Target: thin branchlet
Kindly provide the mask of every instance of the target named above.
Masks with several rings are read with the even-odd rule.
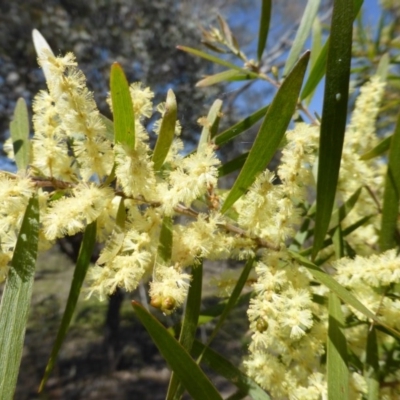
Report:
[[[268,241],[258,237],[252,237],[243,229],[229,222],[222,222],[217,225],[229,232],[239,235],[239,236],[253,240],[259,248],[267,248],[276,251],[280,250],[280,247],[268,242]],[[32,183],[39,188],[51,188],[57,190],[71,189],[77,186],[77,184],[62,181],[54,178],[36,177],[32,177]],[[143,204],[148,206],[157,208],[162,206],[161,202],[147,200],[142,196],[138,196],[134,197],[126,196],[124,191],[115,191],[115,195],[123,198],[132,200],[135,202]],[[179,204],[174,207],[174,211],[178,214],[188,216],[197,219],[200,213],[189,207],[187,207],[181,204]]]

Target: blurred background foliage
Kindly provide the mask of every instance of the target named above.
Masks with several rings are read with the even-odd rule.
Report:
[[[352,79],[351,86],[354,90],[354,96],[351,97],[350,107],[354,106],[354,100],[358,92],[356,89],[365,83],[376,72],[379,61],[384,54],[388,53],[390,60],[390,68],[381,109],[377,125],[379,133],[384,136],[389,131],[393,131],[395,123],[397,119],[400,100],[400,82],[399,77],[400,67],[400,2],[397,0],[380,0],[380,15],[375,15],[376,24],[371,24],[371,15],[368,14],[365,9],[360,13],[354,26],[353,41]]]
[[[105,101],[106,94],[109,90],[109,74],[111,64],[115,61],[121,63],[130,81],[141,81],[152,88],[157,94],[155,102],[163,101],[168,87],[172,86],[178,95],[178,101],[185,106],[184,114],[191,115],[202,113],[206,96],[218,91],[213,89],[206,93],[193,89],[197,76],[208,72],[210,65],[202,60],[192,58],[176,49],[176,45],[183,41],[193,45],[199,42],[200,35],[198,27],[199,21],[209,22],[213,11],[206,8],[192,7],[188,4],[171,1],[150,1],[140,0],[133,2],[126,0],[113,1],[103,0],[76,1],[72,0],[38,1],[28,1],[18,0],[14,2],[0,2],[0,64],[1,68],[0,97],[0,126],[2,133],[6,131],[11,113],[17,98],[22,95],[29,103],[38,90],[46,87],[42,72],[38,68],[31,38],[32,29],[36,28],[42,33],[56,53],[62,54],[71,51],[75,54],[80,67],[86,75],[89,88],[94,91],[96,101],[102,113],[110,115],[109,109]]]
[[[32,28],[36,28],[42,33],[56,53],[74,52],[80,67],[87,77],[89,88],[94,91],[96,101],[102,113],[111,116],[105,100],[109,87],[109,73],[112,62],[117,61],[121,64],[130,81],[142,81],[156,92],[155,104],[164,101],[168,88],[173,88],[177,96],[179,117],[182,123],[184,139],[191,140],[201,130],[196,121],[201,115],[206,115],[209,107],[215,98],[224,99],[224,118],[222,122],[226,126],[266,104],[266,98],[273,93],[269,84],[256,84],[253,80],[248,84],[239,83],[228,87],[221,85],[198,89],[193,86],[203,76],[218,72],[218,68],[206,61],[177,50],[177,44],[198,48],[201,40],[201,28],[207,29],[211,26],[218,26],[217,15],[222,15],[228,22],[233,32],[238,38],[242,50],[250,59],[255,58],[258,23],[259,0],[204,0],[168,1],[124,0],[91,0],[83,2],[76,0],[17,0],[12,2],[0,2],[0,140],[8,136],[8,126],[17,98],[23,96],[29,105],[34,95],[45,86],[44,76],[38,67],[31,37]],[[400,3],[396,0],[382,0],[382,15],[376,27],[369,26],[370,16],[360,17],[355,29],[353,87],[358,87],[373,73],[382,54],[389,51],[393,54],[392,62],[398,63],[400,12]],[[271,31],[268,42],[268,50],[263,57],[262,72],[269,72],[272,67],[282,67],[300,21],[306,0],[295,2],[280,0],[274,2]],[[323,38],[329,23],[331,0],[324,0],[319,14],[322,24]],[[389,108],[395,107],[400,83],[393,79],[386,93],[391,99]],[[234,60],[233,55],[223,56]]]
[[[37,64],[30,33],[34,27],[38,29],[48,41],[54,52],[62,54],[70,50],[75,54],[80,67],[86,75],[89,88],[94,91],[96,101],[102,113],[111,115],[105,100],[109,87],[109,73],[111,64],[115,61],[120,62],[130,82],[141,80],[156,92],[155,105],[164,100],[167,91],[171,86],[177,95],[179,116],[184,129],[185,139],[189,139],[201,129],[196,122],[197,118],[205,114],[213,100],[218,97],[228,100],[230,107],[225,119],[227,124],[230,116],[235,120],[234,113],[245,114],[247,109],[254,110],[265,103],[265,95],[271,89],[267,86],[262,87],[263,95],[248,92],[246,101],[241,103],[239,108],[231,106],[237,95],[237,90],[226,92],[222,85],[200,90],[194,88],[195,84],[202,76],[214,73],[216,68],[208,62],[175,49],[178,44],[194,47],[198,47],[201,39],[201,27],[217,26],[216,18],[219,13],[227,19],[245,52],[250,51],[255,54],[258,20],[259,2],[255,0],[204,0],[168,1],[124,0],[89,0],[84,2],[75,0],[33,0],[29,1],[17,0],[12,2],[0,2],[0,136],[4,139],[17,98],[22,96],[29,104],[38,90],[45,88],[44,77]],[[290,46],[306,0],[295,2],[280,0],[275,6],[270,43],[274,43],[266,64],[280,59]]]

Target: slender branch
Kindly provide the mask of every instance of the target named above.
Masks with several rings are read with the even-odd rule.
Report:
[[[308,117],[310,121],[313,126],[320,126],[320,122],[315,118],[313,117],[307,107],[300,101],[299,101],[297,105],[297,108],[301,111]]]
[[[247,231],[239,227],[228,222],[224,222],[219,224],[222,227],[226,230],[232,233],[239,235],[239,236],[253,240],[257,243],[258,247],[268,248],[272,250],[279,251],[280,246],[273,244],[268,241],[261,238],[255,237],[250,236]],[[197,218],[200,213],[199,213],[192,209],[182,205],[175,206],[174,210],[180,214],[189,216],[195,218]]]
[[[261,248],[266,248],[277,251],[281,248],[280,247],[268,241],[258,237],[253,237],[245,230],[228,222],[218,224],[223,228],[229,232],[233,233],[245,238],[252,240]],[[49,177],[44,178],[32,177],[31,179],[37,187],[60,189],[71,189],[77,186],[76,184],[59,180]],[[152,207],[159,207],[163,204],[160,202],[146,200],[143,196],[133,197],[126,196],[123,191],[116,191],[115,195],[148,205]],[[192,218],[197,219],[200,213],[192,209],[181,204],[179,204],[173,208],[176,213],[188,216]]]
[[[372,199],[375,203],[377,207],[379,213],[382,213],[382,209],[378,199],[377,198],[375,194],[368,185],[365,185],[365,187],[370,195]]]
[[[34,177],[30,179],[32,179],[34,183],[37,187],[46,188],[63,189],[61,190],[75,188],[76,184],[59,180],[58,180],[54,178],[44,178]]]

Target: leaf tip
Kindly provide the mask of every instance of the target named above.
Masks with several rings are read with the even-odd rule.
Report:
[[[112,69],[121,69],[122,71],[122,68],[119,62],[115,61],[114,61],[112,65]]]

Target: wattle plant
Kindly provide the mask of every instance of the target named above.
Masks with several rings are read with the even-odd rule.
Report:
[[[281,79],[263,73],[259,68],[268,33],[271,2],[263,0],[257,61],[250,61],[240,49],[226,22],[220,18],[221,30],[214,28],[204,36],[210,48],[221,50],[224,46],[246,64],[244,68],[195,49],[180,48],[225,66],[226,70],[201,81],[201,86],[239,79],[260,79],[273,84],[278,90],[268,106],[223,132],[218,131],[222,102],[216,101],[208,116],[201,119],[203,128],[196,151],[184,156],[175,95],[170,89],[165,103],[157,107],[160,117],[153,127],[157,139],[154,147],[149,144],[150,135],[143,122],[153,114],[152,91],[137,82],[129,85],[119,64],[112,65],[109,102],[113,115],[113,122],[100,114],[72,53],[56,57],[39,32],[32,33],[39,61],[46,78],[47,88],[36,95],[33,106],[33,135],[30,139],[26,108],[22,99],[17,105],[9,142],[4,146],[19,168],[17,173],[0,172],[0,275],[6,284],[0,310],[0,391],[4,400],[13,397],[21,353],[37,252],[50,248],[58,238],[85,232],[69,299],[41,387],[46,383],[67,330],[86,274],[85,292],[102,300],[119,288],[131,292],[143,281],[150,281],[150,304],[167,315],[186,305],[178,341],[138,302],[132,305],[173,371],[167,398],[178,398],[186,390],[196,399],[222,398],[198,365],[203,360],[233,382],[241,393],[259,399],[364,399],[396,399],[400,394],[399,334],[400,324],[398,233],[398,190],[400,182],[400,124],[391,138],[388,163],[382,155],[384,148],[377,137],[375,125],[383,95],[389,62],[383,56],[376,75],[363,85],[346,128],[353,20],[362,2],[335,1],[330,39],[315,60],[302,91],[310,53],[299,54],[315,17],[319,2],[310,0]],[[237,302],[247,281],[253,284],[247,313],[251,340],[242,371],[231,364],[218,369],[226,360],[208,348],[226,317]],[[207,344],[194,341],[199,320],[203,260],[225,260],[232,259],[245,264],[239,275],[213,276],[214,282],[229,299]],[[222,165],[217,150],[261,118],[265,117],[249,153]],[[312,117],[305,103],[323,75],[326,66],[326,84],[322,120]],[[226,173],[241,171],[230,190],[219,189]],[[266,168],[278,149],[282,150],[279,167],[273,172]],[[103,244],[97,263],[88,266],[95,242]],[[302,112],[303,120],[288,128],[295,112]]]

